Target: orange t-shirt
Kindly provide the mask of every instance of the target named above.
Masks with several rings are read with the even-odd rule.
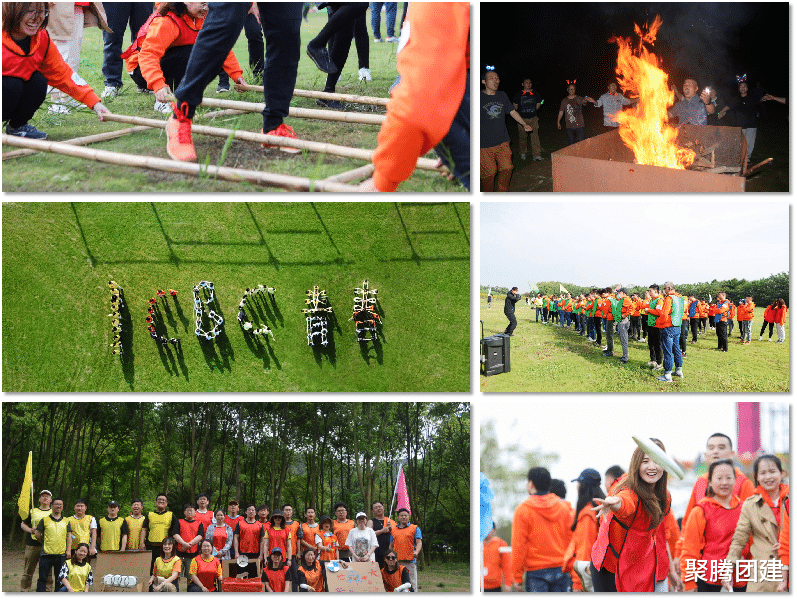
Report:
[[[504,583],[510,586],[512,582],[511,567],[511,552],[507,543],[495,535],[491,540],[483,542],[483,550],[484,566],[487,572],[484,578],[484,585],[485,589],[491,589],[500,587]]]

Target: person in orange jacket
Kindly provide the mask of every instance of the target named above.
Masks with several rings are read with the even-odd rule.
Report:
[[[760,333],[759,337],[759,341],[763,341],[763,335],[768,324],[769,326],[769,336],[768,341],[771,342],[771,338],[773,333],[774,323],[774,306],[778,302],[773,302],[772,304],[768,305],[764,311],[764,316],[763,314],[764,321]]]
[[[637,293],[631,295],[632,305],[630,333],[630,337],[636,341],[640,341],[641,335],[641,315],[642,301]]]
[[[575,515],[571,528],[573,536],[563,558],[562,571],[572,573],[574,591],[594,591],[589,565],[591,550],[597,539],[599,526],[595,512],[591,510],[594,505],[594,498],[604,499],[605,495],[600,487],[601,481],[600,475],[595,469],[587,468],[573,481],[578,483],[578,498],[575,511]]]
[[[777,592],[784,592],[789,591],[789,566],[790,562],[789,557],[789,497],[785,498],[782,506],[781,519],[779,534],[779,539],[778,558],[784,566],[784,575],[783,580],[777,588]]]
[[[683,378],[683,361],[679,341],[682,317],[684,310],[684,299],[676,290],[673,283],[668,281],[663,286],[665,296],[663,304],[654,308],[649,306],[648,313],[657,317],[655,327],[660,329],[664,374],[656,379],[661,382],[672,382],[672,374]]]
[[[49,14],[48,3],[2,3],[2,42],[3,48],[2,71],[3,94],[2,105],[2,120],[8,122],[6,134],[33,139],[45,139],[48,135],[28,123],[45,100],[48,85],[57,88],[94,110],[101,122],[109,112],[89,85],[76,85],[72,79],[73,73],[58,51],[46,30]]]
[[[714,592],[720,591],[723,584],[717,569],[711,567],[712,560],[716,564],[725,559],[728,554],[742,507],[739,497],[733,494],[735,476],[733,461],[728,458],[711,463],[708,472],[708,485],[705,497],[700,500],[685,522],[682,535],[682,548],[680,558],[680,565],[685,591]],[[739,585],[734,577],[733,591],[742,592],[746,590],[746,584]],[[747,554],[748,547],[744,547],[743,555]]]
[[[699,300],[699,310],[701,330],[703,335],[705,335],[707,331],[707,323],[709,307],[708,303],[704,300]]]
[[[169,97],[184,77],[190,54],[199,32],[203,26],[208,10],[207,3],[191,2],[193,3],[160,3],[156,11],[140,30],[134,43],[123,55],[127,60],[126,69],[138,88],[153,90],[156,99],[154,110],[167,114],[171,112]],[[234,54],[230,51],[224,63],[224,69],[230,77],[238,83],[245,83],[242,70]]]
[[[569,576],[561,571],[562,560],[565,550],[571,538],[570,524],[572,508],[555,494],[550,493],[551,477],[547,469],[540,467],[533,467],[528,474],[527,490],[529,497],[516,508],[514,515],[512,529],[512,565],[513,585],[514,591],[564,592],[569,591],[571,583]]]
[[[737,310],[737,319],[740,323],[741,343],[746,345],[750,344],[751,338],[751,323],[754,317],[755,309],[755,304],[753,301],[752,296],[747,296],[743,305],[740,305]]]
[[[684,297],[684,308],[681,325],[679,341],[682,357],[685,357],[687,352],[687,343],[689,332],[690,321],[689,312],[689,307],[690,303],[688,297]]]
[[[777,343],[785,343],[785,324],[787,312],[787,308],[784,300],[781,298],[777,300],[777,304],[775,308],[773,317],[777,332],[778,338]]]
[[[469,91],[470,39],[470,5],[466,2],[451,2],[443,10],[433,3],[410,3],[396,57],[400,81],[395,87],[387,107],[387,115],[378,135],[378,145],[373,158],[374,175],[360,185],[360,191],[395,191],[400,183],[410,177],[419,157],[434,148],[453,175],[466,189],[470,190],[470,95]]]
[[[733,301],[726,297],[726,301],[727,299],[729,309],[727,317],[727,335],[729,339],[732,335],[733,328],[736,315],[736,307]]]
[[[483,559],[486,572],[483,577],[484,592],[504,592],[504,585],[511,589],[512,579],[512,566],[511,549],[505,541],[497,536],[495,522],[483,543]]]
[[[723,352],[727,352],[728,345],[727,338],[727,318],[729,310],[729,306],[724,291],[718,292],[716,302],[714,306],[714,323],[717,334],[718,344],[716,349]]]
[[[622,350],[622,356],[619,363],[626,364],[628,361],[628,343],[630,323],[630,315],[633,310],[633,303],[628,296],[626,288],[621,288],[615,292],[615,296],[611,302],[611,310],[616,322]]]
[[[709,330],[715,330],[715,322],[714,318],[716,314],[717,310],[717,302],[716,300],[709,305],[708,314],[708,326]]]
[[[651,295],[650,290],[645,290],[645,291],[640,310],[641,334],[640,342],[645,343],[648,337],[648,322],[647,309],[650,305]]]

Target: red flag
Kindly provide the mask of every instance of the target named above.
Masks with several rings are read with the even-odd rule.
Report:
[[[408,510],[411,515],[411,511],[409,497],[408,495],[405,477],[403,471],[403,464],[400,468],[400,472],[397,484],[397,498],[398,496],[397,510],[404,508]]]

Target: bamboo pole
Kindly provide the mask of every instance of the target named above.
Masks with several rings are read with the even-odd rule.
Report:
[[[209,177],[235,182],[246,181],[259,185],[284,188],[296,191],[345,192],[357,192],[357,187],[335,182],[314,181],[307,178],[275,174],[263,172],[210,165],[206,167],[198,164],[145,156],[139,156],[74,146],[68,144],[23,138],[2,134],[2,144],[48,152],[105,163],[131,167],[138,167],[161,171],[198,176],[205,174]]]
[[[380,125],[386,119],[385,115],[369,114],[289,107],[289,117],[304,118],[364,124]],[[265,104],[212,98],[204,98],[200,106],[240,110],[258,113],[264,110]]]
[[[137,126],[124,129],[67,140],[60,143],[78,146],[87,145],[93,143],[113,139],[136,132],[148,130],[151,128],[144,126]],[[29,150],[21,150],[9,152],[2,155],[2,160],[31,155],[38,152],[35,150]]]
[[[292,95],[301,97],[322,99],[363,104],[386,106],[390,98],[385,98],[335,93],[307,90],[295,89]],[[249,91],[264,92],[264,86],[251,85],[247,84],[246,85],[236,84],[235,89],[242,91]]]
[[[206,113],[201,115],[197,114],[194,118],[210,119],[214,119],[218,117],[234,116],[244,114],[247,112],[238,110],[230,109],[223,109],[225,110],[220,110]]]
[[[370,177],[374,171],[374,165],[370,163],[361,167],[325,178],[323,181],[346,183],[356,180],[364,180]]]
[[[305,150],[372,162],[374,150],[355,148],[319,142],[267,135],[265,134],[192,124],[192,132],[198,134],[226,138],[233,134],[234,139],[253,142],[266,143],[272,145],[299,148]],[[104,116],[104,120],[166,129],[166,122],[161,120],[123,115],[112,114]],[[437,167],[437,160],[425,158],[419,158],[416,163],[416,168],[432,171],[442,172],[443,170]]]

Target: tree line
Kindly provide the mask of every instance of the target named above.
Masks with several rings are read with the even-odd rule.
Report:
[[[676,289],[683,295],[694,294],[697,298],[708,300],[709,294],[713,300],[719,291],[725,291],[728,298],[738,304],[739,300],[750,295],[757,306],[766,306],[781,298],[788,301],[789,295],[789,273],[784,272],[753,281],[733,278],[729,280],[705,282],[690,284],[676,284]],[[606,284],[585,287],[570,283],[562,283],[561,285],[573,295],[587,293],[593,289],[607,287]],[[543,295],[559,294],[560,282],[539,282],[535,285]],[[636,293],[642,297],[650,284],[645,285],[625,285],[629,295]],[[509,292],[509,287],[492,287],[492,296],[505,295]],[[528,284],[523,285],[519,281],[517,285],[521,294],[525,296],[529,293]],[[482,295],[486,295],[489,287],[481,285]],[[663,280],[654,283],[664,284]]]
[[[21,537],[17,504],[29,451],[33,451],[34,498],[45,487],[64,499],[67,512],[78,497],[87,500],[90,515],[104,516],[108,500],[115,499],[127,510],[133,497],[142,497],[146,510],[154,510],[155,495],[167,492],[171,509],[181,514],[181,506],[203,491],[210,496],[210,506],[226,508],[227,500],[267,504],[273,510],[290,503],[301,521],[305,506],[330,515],[336,501],[349,505],[349,519],[361,508],[370,514],[371,502],[381,500],[388,510],[400,468],[403,464],[412,511],[412,521],[421,527],[424,538],[424,563],[451,554],[469,556],[470,407],[469,403],[277,402],[263,403],[191,402],[133,403],[3,402],[3,467],[4,529],[10,542]]]

